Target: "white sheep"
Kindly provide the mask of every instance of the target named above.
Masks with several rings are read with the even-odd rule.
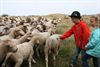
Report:
[[[41,32],[37,29],[35,27],[32,31],[33,36],[34,35],[38,33],[39,33]]]
[[[6,39],[8,40],[0,40],[0,64],[2,62],[5,57],[6,57],[7,53],[12,52],[16,52],[17,51],[17,47],[15,43],[13,41]]]
[[[27,38],[32,36],[31,33],[32,32],[27,32],[25,35],[18,39],[11,39],[12,41],[16,43],[16,45],[26,42],[26,40],[29,39]]]
[[[7,35],[1,36],[0,39],[3,40],[8,39],[12,39],[19,35],[23,35],[24,34],[22,30],[21,29],[13,28],[11,30],[10,28],[10,33]]]
[[[43,28],[43,26],[39,24],[39,25],[36,26],[37,29],[42,32],[44,31]]]
[[[0,34],[1,32],[0,37],[3,33],[3,29],[4,31],[5,26],[0,26]]]
[[[52,20],[48,20],[50,21],[45,24],[46,28],[47,29],[55,27],[54,26],[53,22],[52,24],[53,21]]]
[[[5,58],[3,65],[2,63],[2,67],[4,67],[7,60],[9,58],[15,61],[16,62],[15,67],[20,67],[24,59],[25,61],[25,59],[28,60],[29,64],[29,67],[31,67],[31,62],[32,60],[35,64],[36,62],[32,57],[32,56],[34,53],[33,49],[35,41],[36,42],[38,38],[39,37],[32,37],[32,38],[29,42],[25,42],[21,44],[17,45],[18,49],[17,52],[13,53],[10,53],[6,56],[6,60]]]
[[[38,40],[39,41],[36,48],[36,53],[39,58],[39,52],[38,51],[40,48],[45,46],[46,39],[47,39],[51,36],[52,32],[51,28],[50,30],[49,28],[48,32],[39,32],[36,30],[37,31],[33,31],[35,32],[31,34],[34,36],[38,36],[39,37]]]
[[[54,63],[55,65],[55,60],[57,55],[58,55],[60,44],[61,39],[60,41],[59,36],[58,34],[57,34],[55,34],[51,36],[46,40],[46,44],[44,49],[45,57],[46,67],[48,67],[48,54],[52,52],[53,56]]]

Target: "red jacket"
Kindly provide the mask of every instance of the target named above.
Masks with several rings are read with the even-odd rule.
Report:
[[[65,40],[63,39],[67,38],[73,34],[74,34],[74,35],[76,46],[82,49],[85,49],[85,45],[87,44],[89,38],[90,32],[90,30],[84,21],[80,20],[81,21],[77,24],[76,24],[69,30],[62,35],[61,34],[60,39]]]

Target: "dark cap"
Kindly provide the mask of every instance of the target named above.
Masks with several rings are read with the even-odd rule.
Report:
[[[70,17],[74,17],[80,19],[81,17],[80,13],[78,11],[74,11],[70,16]]]

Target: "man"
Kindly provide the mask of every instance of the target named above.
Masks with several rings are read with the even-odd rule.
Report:
[[[74,36],[76,44],[76,49],[73,55],[72,56],[71,62],[69,66],[72,67],[75,65],[77,60],[78,56],[80,53],[81,51],[82,56],[82,58],[85,52],[85,45],[87,44],[90,33],[90,31],[87,25],[86,24],[82,19],[81,21],[81,16],[79,12],[78,11],[74,11],[71,15],[72,16],[70,16],[72,20],[75,25],[71,27],[73,28],[70,29],[62,35],[60,37],[61,40],[65,40],[63,39],[70,37],[73,33],[74,35]]]
[[[93,30],[90,36],[89,42],[87,43],[86,48],[86,53],[84,55],[82,61],[83,59],[83,66],[85,67],[89,67],[88,63],[87,62],[88,59],[90,58],[94,59],[93,60],[94,67],[99,67],[98,60],[99,57],[100,59],[100,25],[99,20],[94,21],[97,22],[95,24],[97,25],[93,28],[96,30]]]

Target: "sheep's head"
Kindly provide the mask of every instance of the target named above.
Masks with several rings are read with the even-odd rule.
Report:
[[[7,40],[3,40],[2,43],[4,45],[8,52],[16,52],[17,50],[18,49],[16,44],[12,41],[8,39]]]
[[[5,27],[4,29],[5,33],[3,34],[9,34],[10,33],[9,29],[11,29],[9,27]]]
[[[43,32],[43,26],[41,25],[37,25],[36,29],[37,29],[41,32]]]
[[[16,29],[14,33],[15,36],[24,35],[25,34],[23,30],[21,29]]]
[[[32,37],[32,32],[30,31],[26,33],[26,36]]]
[[[55,34],[55,31],[51,28],[46,31],[48,32],[52,35]]]
[[[26,33],[28,30],[27,26],[24,25],[21,29]]]
[[[28,32],[24,35],[26,35],[28,41],[30,41],[32,37],[33,36],[31,32]]]

